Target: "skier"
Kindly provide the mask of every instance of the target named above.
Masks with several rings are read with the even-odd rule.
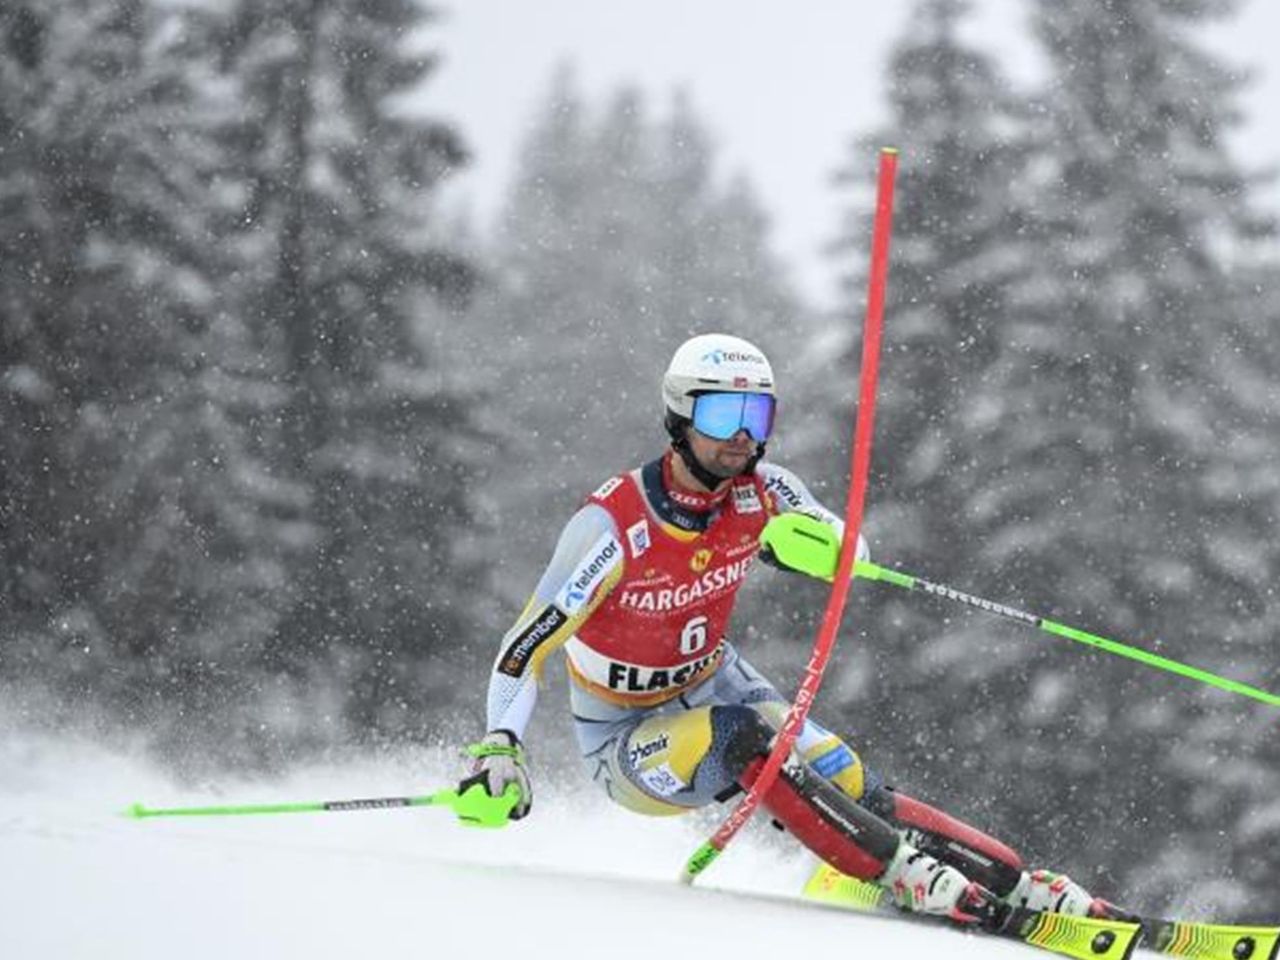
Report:
[[[737,592],[760,549],[759,536],[772,517],[802,510],[843,533],[843,521],[818,502],[793,472],[763,459],[774,421],[776,398],[773,372],[764,354],[747,340],[713,333],[690,339],[677,349],[661,383],[671,446],[660,459],[605,481],[570,518],[527,607],[501,641],[488,686],[486,737],[469,749],[476,762],[457,792],[482,789],[497,802],[512,783],[519,788],[511,819],[528,815],[533,797],[521,740],[536,703],[538,677],[552,650],[565,648],[576,739],[591,776],[617,804],[648,815],[678,814],[729,798],[752,784],[789,707],[777,690],[743,658],[725,634]],[[1024,869],[1020,856],[1002,842],[888,785],[840,737],[807,720],[778,779],[762,798],[764,806],[785,829],[832,867],[889,889],[901,907],[968,925],[998,926],[1010,905],[1081,915],[1114,916],[1118,911],[1062,875]],[[867,545],[859,538],[859,557],[867,558]]]

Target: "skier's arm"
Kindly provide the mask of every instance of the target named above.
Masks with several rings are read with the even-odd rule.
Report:
[[[538,679],[547,656],[565,643],[609,593],[621,574],[622,550],[612,550],[612,560],[597,569],[593,565],[609,542],[617,539],[618,531],[610,514],[597,504],[586,504],[569,521],[560,536],[555,552],[519,619],[502,638],[489,680],[487,704],[488,730],[505,730],[522,739],[536,702]],[[597,584],[588,598],[574,596],[574,584],[582,581],[584,571],[591,570],[591,579]]]
[[[786,468],[773,463],[763,463],[757,468],[772,506],[777,514],[796,512],[812,517],[830,526],[834,532],[834,541],[838,544],[844,536],[844,521],[817,499],[794,473]],[[870,559],[869,547],[859,532],[856,559],[865,561]],[[775,558],[766,553],[761,556],[767,562],[772,562]],[[773,563],[786,569],[785,564]]]
[[[490,797],[500,798],[513,783],[519,790],[519,799],[508,815],[512,820],[525,816],[531,808],[532,792],[521,742],[536,703],[538,681],[547,655],[565,643],[609,593],[621,577],[622,557],[616,526],[607,511],[596,504],[587,504],[572,517],[561,534],[554,555],[519,619],[502,638],[489,680],[487,704],[488,734],[469,749],[476,759],[469,775],[459,783],[458,794],[464,794],[479,783]]]

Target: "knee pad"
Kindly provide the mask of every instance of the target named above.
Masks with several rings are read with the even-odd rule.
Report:
[[[710,752],[719,754],[723,759],[724,767],[740,782],[743,774],[754,759],[768,756],[775,731],[759,712],[751,707],[738,705],[720,705],[711,707],[712,747]]]
[[[824,730],[811,722],[807,722],[793,749],[806,766],[856,801],[861,800],[866,790],[879,784],[879,778],[869,773],[858,755],[839,737]],[[770,702],[743,706],[713,706],[713,725],[719,738],[723,729],[726,741],[732,741],[732,757],[726,756],[726,763],[738,776],[754,756],[767,756],[773,737],[786,719],[786,704]],[[717,711],[723,711],[718,722],[715,718]]]
[[[854,800],[861,800],[865,791],[873,786],[876,778],[864,765],[857,752],[841,738],[810,719],[805,722],[796,739],[795,752],[807,765],[825,779],[834,784]],[[752,704],[775,730],[781,729],[789,711],[789,704],[780,700]]]
[[[866,771],[858,754],[836,735],[830,735],[815,745],[798,751],[807,765],[855,801],[861,801],[869,786]]]

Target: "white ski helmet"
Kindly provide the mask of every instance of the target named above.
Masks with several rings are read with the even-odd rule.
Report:
[[[762,351],[746,340],[728,334],[705,334],[689,339],[677,349],[663,378],[662,385],[663,400],[667,412],[687,421],[692,420],[695,395],[702,392],[745,392],[775,395],[773,374],[770,363]]]

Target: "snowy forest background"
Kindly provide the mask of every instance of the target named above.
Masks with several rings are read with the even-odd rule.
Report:
[[[754,339],[775,361],[783,397],[772,451],[840,510],[846,493],[876,147],[902,149],[867,536],[878,561],[1277,691],[1280,325],[1275,222],[1259,198],[1266,181],[1229,154],[1224,135],[1240,121],[1238,69],[1196,43],[1197,27],[1234,9],[1232,0],[1026,0],[1049,70],[1043,86],[1018,90],[991,55],[961,42],[965,2],[920,0],[890,62],[891,122],[881,131],[850,126],[830,200],[847,212],[829,267],[845,283],[841,310],[821,312],[788,284],[751,183],[722,177],[695,91],[655,105],[634,90],[581,91],[569,65],[551,78],[497,223],[448,217],[441,186],[468,162],[467,133],[422,114],[413,101],[437,63],[432,11],[407,0],[0,0],[0,701],[6,726],[144,733],[156,757],[192,778],[225,768],[281,769],[340,744],[463,743],[483,730],[483,684],[498,639],[523,604],[565,518],[599,481],[662,450],[658,375],[680,339],[720,328]],[[1275,710],[956,607],[860,584],[816,712],[897,782],[1134,907],[1156,911],[1181,902],[1237,920],[1275,918],[1280,862],[1280,750]],[[761,570],[739,604],[734,636],[786,693],[795,690],[825,597],[825,587]],[[555,676],[530,737],[538,777],[574,767]]]

